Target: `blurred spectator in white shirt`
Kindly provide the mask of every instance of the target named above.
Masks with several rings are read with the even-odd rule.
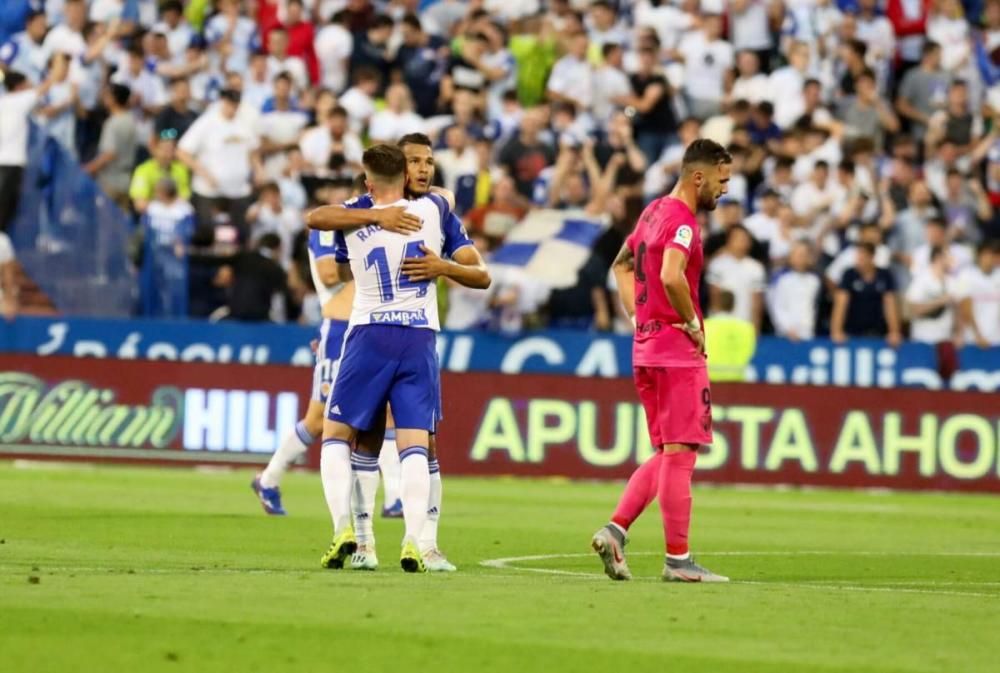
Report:
[[[547,94],[552,101],[571,103],[577,111],[587,110],[592,100],[592,67],[586,58],[589,44],[586,32],[581,31],[569,37],[569,52],[554,64],[547,85]]]
[[[904,295],[906,312],[911,321],[910,340],[933,345],[952,340],[956,335],[955,305],[958,300],[955,281],[950,277],[950,268],[951,262],[947,249],[942,247],[935,247],[931,250],[929,264],[914,275]]]
[[[623,69],[623,49],[620,44],[608,43],[602,47],[603,64],[593,72],[592,80],[593,90],[593,100],[592,109],[595,122],[601,124],[609,120],[621,102],[632,94],[632,86],[628,76]]]
[[[261,189],[259,198],[247,211],[247,220],[250,226],[250,235],[251,245],[255,246],[262,236],[269,233],[276,234],[281,240],[280,257],[279,261],[286,270],[291,266],[294,236],[303,228],[304,223],[301,211],[284,205],[279,187],[276,183],[267,183]]]
[[[412,101],[409,90],[405,84],[398,83],[389,86],[385,94],[386,108],[372,116],[369,126],[369,134],[372,143],[388,143],[393,144],[402,136],[411,133],[419,133],[424,131],[425,125],[424,119],[414,112]]]
[[[715,293],[721,288],[733,293],[735,300],[733,315],[753,323],[758,334],[762,323],[763,307],[763,293],[766,282],[766,273],[762,264],[749,256],[753,240],[746,228],[738,224],[729,229],[726,246],[708,265],[707,279],[711,293]]]
[[[737,77],[733,83],[729,96],[730,101],[745,100],[755,105],[770,98],[770,84],[768,76],[760,71],[760,60],[758,54],[749,50],[738,51],[736,58]]]
[[[927,222],[925,228],[925,242],[914,250],[910,261],[909,272],[914,276],[920,274],[931,265],[932,250],[937,247],[943,248],[948,254],[951,272],[956,273],[971,265],[973,261],[972,251],[965,245],[951,241],[951,237],[946,224],[942,219],[934,218]]]
[[[379,72],[374,68],[367,66],[362,66],[357,69],[354,75],[354,85],[345,92],[339,99],[339,104],[348,112],[351,132],[361,133],[367,126],[371,118],[375,113],[375,102],[374,97],[378,91],[381,79]]]
[[[813,269],[814,264],[812,247],[805,241],[794,243],[788,256],[789,267],[780,273],[772,282],[767,293],[767,302],[770,316],[777,335],[796,341],[812,339],[815,335],[816,318],[821,281]]]
[[[707,14],[703,16],[701,29],[689,32],[681,40],[678,51],[684,62],[684,88],[688,113],[698,119],[704,120],[720,112],[725,92],[724,83],[734,62],[734,52],[732,44],[722,38],[722,24],[720,15]]]
[[[1000,346],[1000,266],[998,256],[1000,250],[995,242],[981,244],[977,251],[976,264],[965,269],[959,273],[957,281],[957,294],[960,300],[960,319],[963,326],[965,340],[982,348],[993,346]]]
[[[344,171],[358,172],[362,171],[361,163],[363,152],[362,144],[357,135],[349,131],[347,110],[338,106],[329,113],[324,123],[308,129],[303,133],[299,143],[309,174],[323,176]]]

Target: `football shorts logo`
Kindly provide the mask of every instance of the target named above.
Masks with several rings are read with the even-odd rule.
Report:
[[[320,245],[327,247],[334,245],[335,240],[333,231],[320,231],[319,234]]]
[[[674,242],[686,248],[690,248],[693,237],[693,231],[691,227],[687,225],[681,225],[676,232],[674,239]]]

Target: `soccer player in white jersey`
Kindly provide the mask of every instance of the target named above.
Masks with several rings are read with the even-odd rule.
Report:
[[[440,390],[440,381],[435,348],[435,334],[439,327],[436,293],[432,291],[431,281],[440,274],[462,279],[466,283],[485,288],[491,283],[484,264],[464,265],[462,250],[475,250],[444,199],[433,194],[410,202],[403,200],[406,160],[399,148],[379,144],[366,151],[363,161],[375,209],[402,205],[420,220],[420,230],[408,236],[371,224],[336,235],[343,246],[339,261],[349,261],[358,286],[341,365],[327,409],[321,465],[324,490],[334,525],[334,541],[321,560],[323,567],[340,568],[357,547],[350,511],[351,479],[351,448],[360,431],[372,428],[389,402],[394,412],[401,465],[401,491],[406,529],[400,559],[404,571],[423,572],[426,566],[417,544],[427,517],[431,481],[428,460],[429,435],[435,429]],[[312,228],[323,227],[323,208],[310,213],[307,220]],[[404,268],[404,260],[427,256],[429,261]],[[445,262],[440,256],[451,256],[456,262]]]

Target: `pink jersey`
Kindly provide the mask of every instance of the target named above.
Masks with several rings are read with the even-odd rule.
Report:
[[[681,251],[687,259],[685,274],[690,290],[691,300],[699,320],[702,319],[699,303],[699,284],[704,261],[699,227],[693,214],[686,204],[677,199],[667,196],[655,201],[645,208],[635,229],[626,242],[635,257],[635,285],[636,327],[633,352],[633,365],[649,367],[704,367],[705,362],[686,333],[672,326],[685,322],[670,303],[661,279],[661,271],[666,250],[672,248]]]

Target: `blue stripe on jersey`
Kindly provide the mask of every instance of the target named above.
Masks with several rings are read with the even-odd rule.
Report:
[[[336,232],[332,231],[326,231],[310,230],[308,238],[308,249],[316,260],[336,254]]]
[[[334,254],[338,263],[348,263],[350,260],[345,236],[343,231],[336,231],[334,239]],[[353,198],[343,203],[345,208],[354,209],[369,209],[373,207],[374,203],[372,196],[366,193]]]
[[[442,221],[442,226],[444,234],[444,242],[442,246],[442,254],[448,257],[450,257],[461,248],[473,244],[459,218],[453,213],[449,212],[447,219]]]

